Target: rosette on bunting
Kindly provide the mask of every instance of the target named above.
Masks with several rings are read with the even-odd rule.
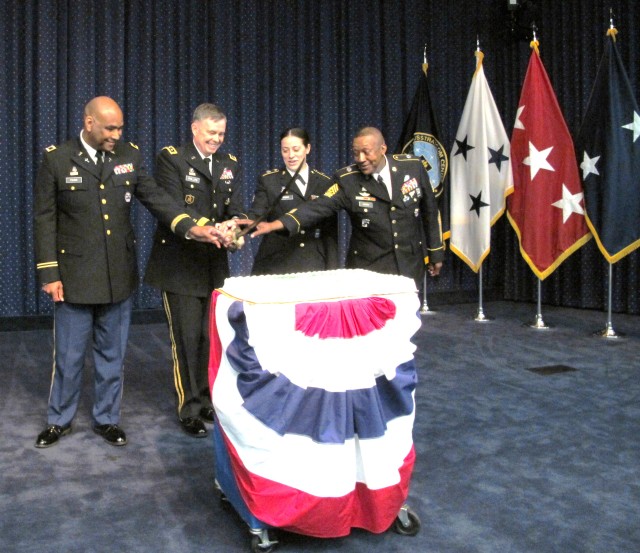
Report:
[[[388,529],[406,500],[415,456],[412,437],[416,376],[411,339],[420,326],[419,305],[414,282],[408,278],[359,270],[346,270],[294,275],[231,278],[212,297],[210,377],[213,403],[240,495],[251,513],[266,524],[302,534],[320,537],[346,536],[354,526],[378,533]]]

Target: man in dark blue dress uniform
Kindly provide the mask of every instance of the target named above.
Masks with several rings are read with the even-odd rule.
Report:
[[[95,364],[94,399],[92,414],[93,430],[111,445],[123,446],[128,440],[119,425],[123,378],[123,361],[126,348],[132,303],[132,294],[138,282],[134,234],[130,218],[132,201],[135,196],[157,217],[176,233],[200,241],[210,242],[220,246],[220,233],[211,226],[200,226],[165,193],[146,172],[137,145],[120,142],[124,123],[122,111],[115,101],[107,97],[96,97],[85,106],[83,128],[78,137],[58,146],[48,146],[37,176],[34,195],[35,250],[38,276],[43,290],[54,302],[54,359],[46,428],[37,438],[35,447],[44,448],[55,444],[61,436],[68,434],[80,400],[81,380],[87,344],[91,339]]]
[[[203,421],[213,422],[213,410],[208,382],[209,340],[209,304],[212,291],[222,286],[229,273],[228,250],[212,248],[205,244],[195,243],[175,234],[167,224],[159,223],[145,275],[145,282],[161,290],[168,324],[173,354],[173,379],[176,391],[178,420],[183,431],[196,439],[208,435]],[[156,181],[185,211],[195,217],[198,212],[206,218],[206,223],[226,227],[234,217],[246,217],[243,206],[241,166],[234,155],[219,151],[225,139],[227,117],[216,104],[203,103],[194,110],[191,127],[193,139],[180,147],[166,146],[157,157],[156,170]]]

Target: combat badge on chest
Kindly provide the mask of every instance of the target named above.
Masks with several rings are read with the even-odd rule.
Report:
[[[73,165],[69,174],[70,175],[65,178],[65,182],[68,184],[74,185],[77,184],[81,184],[83,180],[81,176],[80,177],[78,171],[77,167],[74,166]],[[75,187],[71,186],[72,190]]]

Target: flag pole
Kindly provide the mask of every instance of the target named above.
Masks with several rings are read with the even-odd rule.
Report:
[[[427,271],[425,270],[423,274],[423,299],[422,306],[420,310],[420,315],[431,315],[435,313],[429,309],[427,299]],[[428,69],[427,48],[427,44],[425,43],[423,51],[423,57],[422,70],[426,77]]]
[[[551,327],[545,323],[542,316],[541,307],[541,289],[542,281],[538,277],[537,308],[537,312],[535,317],[535,321],[528,326],[531,328],[542,330],[546,330]]]
[[[604,330],[595,333],[596,336],[598,336],[609,339],[616,339],[625,335],[618,333],[617,334],[612,325],[612,270],[613,264],[609,262],[609,272],[608,295],[608,313],[606,325]]]
[[[473,321],[480,322],[488,322],[493,319],[485,316],[483,309],[483,292],[482,265],[481,265],[478,272],[479,292],[479,302],[477,314]]]
[[[607,319],[605,328],[601,331],[595,333],[595,335],[608,339],[617,339],[623,336],[623,334],[617,333],[613,327],[612,322],[612,272],[613,264],[609,261],[608,282],[608,296]],[[612,36],[612,38],[615,42],[615,36],[617,31],[615,28],[613,20],[613,12],[610,6],[610,26],[607,34]]]
[[[427,275],[425,270],[423,276],[423,301],[422,306],[420,310],[420,315],[431,315],[435,313],[429,309],[427,301]]]

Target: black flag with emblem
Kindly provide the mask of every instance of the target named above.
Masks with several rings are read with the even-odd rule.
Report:
[[[396,153],[407,153],[417,156],[421,156],[426,163],[427,170],[432,187],[437,198],[440,211],[443,236],[446,240],[450,235],[449,219],[448,180],[448,155],[440,140],[441,134],[437,121],[428,85],[427,72],[428,65],[425,61],[422,66],[422,70],[417,88],[410,111],[407,117],[399,140],[396,149]]]

